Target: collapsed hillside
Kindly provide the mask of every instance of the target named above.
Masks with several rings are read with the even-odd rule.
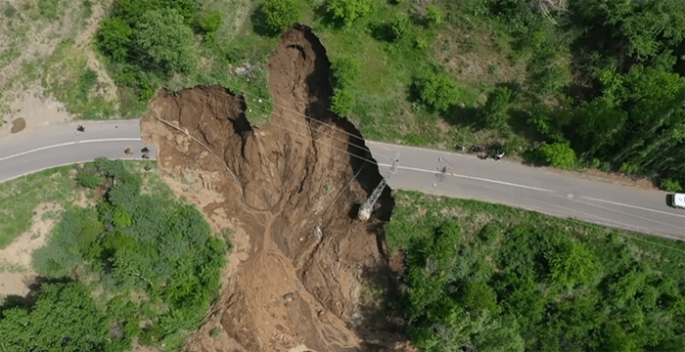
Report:
[[[151,112],[141,121],[144,139],[157,146],[159,164],[176,190],[199,206],[216,229],[232,227],[235,247],[225,281],[226,287],[216,308],[219,325],[226,333],[215,339],[208,336],[212,318],[187,344],[197,351],[359,351],[393,348],[403,343],[400,337],[388,332],[388,319],[361,301],[362,290],[388,286],[388,261],[384,253],[384,241],[379,233],[382,222],[389,220],[394,204],[389,188],[385,190],[371,220],[365,223],[354,220],[358,208],[382,178],[358,130],[347,120],[328,111],[331,94],[330,65],[323,46],[308,27],[296,26],[281,36],[279,46],[269,59],[269,84],[276,108],[270,122],[258,128],[251,127],[245,116],[245,100],[217,87],[198,87],[171,94],[163,91],[153,100]]]

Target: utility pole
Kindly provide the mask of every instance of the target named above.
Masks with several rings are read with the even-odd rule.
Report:
[[[392,165],[389,171],[386,175],[377,186],[374,190],[370,196],[360,207],[358,214],[358,220],[365,221],[369,219],[374,208],[382,192],[387,184],[387,180],[392,174],[396,172],[397,167],[399,163],[399,153],[396,152]]]

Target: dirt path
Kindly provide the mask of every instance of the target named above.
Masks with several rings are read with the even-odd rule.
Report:
[[[142,120],[143,138],[157,146],[159,163],[175,190],[200,206],[215,228],[232,227],[235,250],[232,255],[221,302],[215,307],[220,316],[208,319],[207,325],[215,326],[218,320],[226,335],[216,339],[209,338],[206,327],[191,338],[187,345],[198,351],[379,351],[404,342],[400,336],[386,331],[391,327],[383,312],[369,309],[360,302],[361,292],[370,287],[388,287],[388,264],[382,253],[383,240],[376,235],[383,221],[389,219],[394,203],[387,188],[373,217],[365,223],[354,220],[358,206],[381,179],[377,167],[350,156],[348,152],[371,158],[358,130],[348,121],[329,112],[328,105],[332,91],[330,83],[330,65],[323,46],[307,27],[297,27],[283,34],[278,48],[269,59],[270,89],[277,107],[270,122],[260,128],[252,128],[246,119],[244,101],[217,87],[197,87],[172,96],[162,92],[154,101],[151,113]],[[182,186],[183,174],[199,172],[201,181],[194,186]],[[207,191],[220,195],[207,202]],[[358,173],[357,180],[349,182]]]

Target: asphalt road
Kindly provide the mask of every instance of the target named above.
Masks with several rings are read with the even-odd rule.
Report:
[[[499,203],[562,217],[568,217],[612,227],[616,227],[670,238],[685,239],[685,211],[671,208],[666,203],[666,193],[616,185],[584,179],[566,174],[555,173],[543,168],[534,168],[504,161],[481,160],[473,156],[421,148],[400,146],[368,141],[369,148],[385,174],[389,168],[394,151],[400,152],[399,168],[388,180],[389,185],[396,189],[416,190],[426,193]],[[0,182],[44,169],[106,157],[112,159],[141,159],[141,150],[145,145],[141,139],[138,119],[126,121],[80,122],[35,127],[0,139]],[[79,123],[85,126],[85,132],[77,136],[76,127]],[[130,146],[134,151],[134,155],[126,155],[123,150]],[[151,145],[146,146],[152,150],[149,156],[154,157],[155,151]],[[446,174],[441,172],[446,166]]]

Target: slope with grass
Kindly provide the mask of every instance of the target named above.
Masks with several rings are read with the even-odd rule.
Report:
[[[402,293],[391,305],[406,317],[410,338],[421,351],[445,351],[463,349],[497,351],[677,351],[685,344],[681,331],[685,325],[685,295],[681,264],[685,258],[684,243],[656,239],[642,235],[611,230],[570,220],[557,219],[531,212],[490,204],[423,195],[415,192],[395,192],[396,205],[392,221],[385,228],[390,250],[404,253],[407,267]]]

